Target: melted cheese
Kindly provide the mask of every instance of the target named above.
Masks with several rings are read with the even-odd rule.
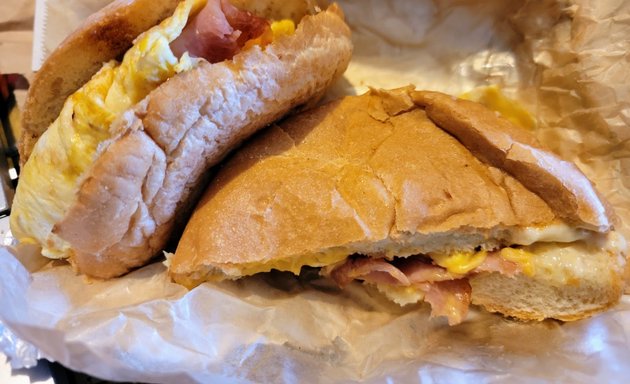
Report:
[[[433,253],[429,254],[434,263],[444,268],[450,273],[457,275],[465,275],[472,271],[483,263],[487,256],[487,251],[483,250],[475,252],[466,252],[460,251],[447,254],[439,254]],[[533,276],[535,271],[531,261],[535,254],[523,248],[511,248],[507,247],[500,250],[499,256],[507,260],[518,264],[523,273],[528,276]]]
[[[543,227],[529,227],[517,229],[512,231],[510,241],[513,244],[524,245],[528,245],[539,242],[551,242],[568,243],[581,240],[593,239],[600,235],[599,234],[583,229],[573,228],[563,223],[558,223]]]
[[[375,284],[378,291],[384,294],[387,298],[396,303],[402,306],[419,302],[424,299],[424,294],[421,290],[416,287],[412,286],[396,286],[384,284]]]
[[[504,117],[513,123],[527,129],[534,129],[536,126],[536,122],[529,112],[515,100],[509,99],[501,92],[497,86],[488,86],[474,89],[459,96],[462,98],[475,101],[499,113]]]
[[[295,30],[295,24],[292,20],[288,19],[282,19],[284,20],[273,21],[269,29],[259,37],[250,40],[244,45],[244,49],[248,49],[255,45],[258,45],[263,47],[271,43],[276,39],[282,36],[294,34]]]
[[[626,263],[623,245],[625,241],[622,235],[612,232],[602,237],[601,242],[594,242],[580,241],[566,244],[558,243],[537,243],[524,248],[535,256],[529,258],[535,269],[537,279],[544,279],[558,285],[563,284],[579,284],[580,280],[596,280],[610,274],[610,257],[619,258],[616,262],[622,270]]]
[[[518,264],[525,275],[530,277],[534,275],[535,269],[532,263],[533,258],[536,257],[534,253],[522,248],[504,248],[500,250],[500,257],[506,260],[511,261]]]
[[[347,250],[330,250],[325,252],[304,255],[297,257],[291,257],[266,261],[267,262],[258,262],[235,264],[234,265],[228,264],[221,265],[220,271],[216,270],[210,273],[209,280],[220,280],[226,278],[237,278],[270,271],[273,269],[280,271],[288,271],[298,275],[303,266],[322,267],[336,264],[345,260],[348,256]]]
[[[476,252],[464,252],[460,251],[449,254],[428,254],[436,264],[447,269],[448,272],[455,274],[464,275],[481,265],[487,256],[487,252],[484,250]]]

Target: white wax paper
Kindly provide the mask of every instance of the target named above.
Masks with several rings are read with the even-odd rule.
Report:
[[[0,3],[0,73],[19,73],[26,74],[29,72],[30,58],[30,47],[33,34],[32,30],[33,22],[33,2],[24,0],[2,0]]]
[[[587,320],[567,324],[554,321],[523,323],[473,309],[466,322],[450,328],[443,319],[430,319],[427,305],[400,307],[356,283],[341,293],[317,279],[297,279],[285,274],[273,274],[218,284],[205,284],[189,292],[168,280],[163,264],[155,263],[119,279],[105,282],[87,282],[62,263],[52,263],[40,270],[38,256],[22,249],[12,254],[4,247],[0,251],[0,317],[16,335],[38,347],[43,355],[77,370],[108,379],[153,382],[423,382],[624,382],[630,373],[630,296],[625,296],[616,308]],[[456,94],[482,85],[499,84],[505,93],[520,100],[538,119],[537,137],[563,157],[576,161],[614,205],[622,220],[621,231],[629,238],[630,213],[629,173],[630,67],[627,60],[630,44],[630,3],[621,1],[477,1],[455,0],[413,1],[346,0],[340,2],[354,31],[355,55],[344,79],[333,88],[327,98],[364,91],[367,86],[394,87],[409,84]],[[48,20],[47,30],[67,27],[80,0],[48,0],[48,4],[70,14],[64,21]]]

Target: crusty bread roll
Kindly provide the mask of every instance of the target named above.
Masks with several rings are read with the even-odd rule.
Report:
[[[79,272],[94,277],[107,278],[117,276],[145,263],[162,250],[177,222],[181,221],[194,199],[207,171],[247,136],[277,119],[296,107],[320,97],[329,85],[343,73],[350,59],[352,48],[349,29],[339,8],[334,4],[324,11],[302,17],[294,33],[283,35],[264,47],[255,45],[238,53],[232,60],[211,64],[202,59],[191,69],[177,74],[151,92],[139,103],[119,115],[108,128],[108,137],[97,145],[89,166],[68,187],[63,183],[72,156],[59,148],[60,129],[46,131],[34,147],[33,153],[23,169],[11,216],[11,227],[18,240],[39,243],[47,256],[68,258]],[[33,117],[23,149],[28,154],[28,137],[36,137],[50,117],[49,111],[60,109],[48,96],[56,93],[55,84],[63,84],[61,93],[66,94],[93,69],[94,54],[87,55],[69,75],[71,80],[59,82],[61,54],[53,54],[38,76],[47,90],[32,89],[30,97],[32,110],[26,110],[25,115],[41,115],[41,122]],[[59,48],[64,52],[85,49],[94,27],[103,28],[112,19],[134,24],[136,19],[128,19],[143,0],[117,2],[94,17]],[[62,163],[59,173],[37,180],[27,178],[37,163]],[[158,7],[143,6],[146,19],[160,20],[166,7],[165,2]],[[115,58],[119,51],[111,48],[107,53],[99,52],[98,60]],[[60,188],[73,196],[65,201],[56,200]],[[46,209],[54,204],[55,210]]]
[[[545,150],[532,136],[481,105],[433,92],[418,92],[412,87],[389,91],[373,90],[362,96],[344,98],[271,127],[235,154],[212,182],[189,221],[175,254],[168,259],[170,274],[175,281],[191,287],[207,280],[233,279],[274,269],[298,272],[302,266],[323,267],[323,272],[342,282],[353,277],[375,284],[396,302],[407,303],[422,297],[436,305],[426,280],[411,285],[412,275],[400,276],[400,271],[424,270],[433,274],[430,281],[453,280],[472,285],[472,301],[492,310],[525,319],[557,318],[571,321],[604,309],[620,300],[624,260],[622,239],[612,230],[610,212],[586,177],[573,165]],[[418,295],[412,291],[417,286],[425,290]],[[448,315],[453,324],[462,318]],[[477,265],[461,268],[476,259]]]

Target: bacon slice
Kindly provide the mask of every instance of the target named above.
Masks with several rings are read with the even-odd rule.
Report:
[[[345,286],[356,279],[375,284],[403,285],[406,286],[410,285],[408,278],[397,268],[384,259],[377,259],[362,257],[360,258],[350,258],[342,265],[333,269],[330,275],[335,282],[341,287]]]
[[[443,316],[447,317],[449,325],[455,325],[461,323],[468,313],[468,309],[471,301],[471,297],[472,289],[467,278],[447,281],[437,282],[429,284],[423,284],[422,290],[426,292],[424,300],[431,305],[431,316]]]
[[[240,10],[230,4],[228,0],[208,0],[204,8],[191,19],[178,38],[170,44],[171,49],[176,56],[180,57],[187,51],[191,57],[201,57],[212,63],[220,62],[232,58],[243,46],[248,40],[258,37],[271,28],[269,22],[248,12]]]

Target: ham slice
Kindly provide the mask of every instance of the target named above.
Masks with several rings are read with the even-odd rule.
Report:
[[[488,254],[486,258],[481,265],[480,265],[472,271],[476,273],[483,272],[497,272],[507,276],[512,277],[522,272],[520,266],[516,263],[505,259],[499,256],[499,252],[493,252]]]
[[[427,282],[445,281],[459,278],[463,276],[453,274],[447,271],[445,268],[425,262],[412,257],[397,261],[396,265],[400,270],[408,279],[411,284],[417,284]]]
[[[455,325],[461,323],[466,317],[471,300],[472,289],[467,279],[459,279],[455,280],[445,281],[428,284],[424,284],[421,288],[425,293],[424,300],[431,305],[431,316],[443,316],[447,317],[449,325]]]
[[[268,20],[255,16],[249,12],[241,11],[230,4],[228,0],[208,0],[204,8],[193,17],[179,36],[170,45],[171,49],[176,56],[181,57],[186,51],[192,57],[201,57],[212,63],[220,62],[232,58],[243,46],[248,40],[258,37],[271,28]]]
[[[432,309],[432,316],[446,316],[450,325],[454,325],[459,323],[466,317],[471,300],[471,287],[468,281],[467,277],[476,273],[490,272],[496,272],[512,277],[522,272],[518,264],[502,258],[498,252],[490,252],[482,263],[467,275],[459,275],[448,272],[445,268],[432,264],[430,260],[420,256],[416,256],[390,261],[383,258],[373,258],[362,256],[348,258],[343,264],[325,270],[341,288],[354,280],[361,280],[367,283],[400,286],[412,286],[424,293],[424,300],[430,304]]]
[[[378,284],[401,285],[406,286],[410,285],[408,278],[400,270],[384,259],[361,257],[357,258],[349,258],[341,265],[332,270],[330,275],[335,282],[341,287],[345,286],[356,279],[362,280],[369,283]]]
[[[331,277],[341,288],[356,279],[373,284],[381,284],[401,286],[414,286],[425,293],[424,301],[430,303],[432,310],[432,316],[446,316],[450,325],[458,324],[464,319],[467,313],[471,297],[471,288],[467,279],[458,278],[441,267],[430,264],[418,259],[407,259],[398,261],[398,266],[394,266],[390,261],[380,258],[354,257],[348,259],[341,265],[334,268],[330,273]]]

